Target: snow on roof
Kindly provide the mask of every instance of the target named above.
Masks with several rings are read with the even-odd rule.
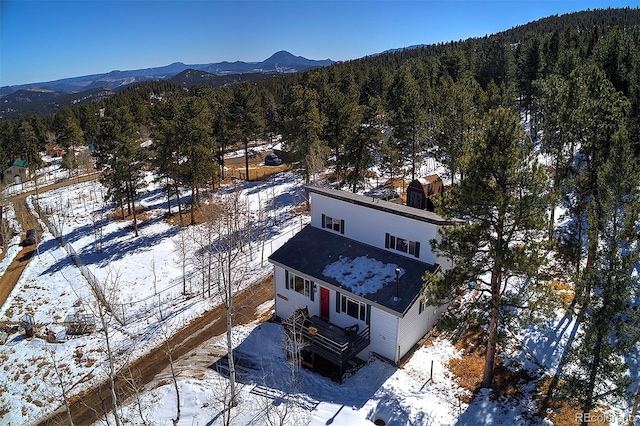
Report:
[[[355,294],[362,296],[370,293],[374,293],[381,289],[390,279],[394,279],[396,267],[400,270],[399,276],[404,275],[404,270],[392,263],[384,263],[375,259],[370,258],[366,255],[352,259],[348,257],[342,257],[337,261],[327,265],[323,271],[323,276],[334,278],[339,282],[342,287],[347,287]]]
[[[405,313],[419,295],[424,285],[423,276],[426,271],[435,272],[438,267],[392,250],[381,249],[343,236],[336,233],[308,225],[299,232],[269,257],[270,262],[288,270],[293,271],[314,280],[322,281],[326,285],[347,291],[385,308],[390,313],[396,315]],[[396,287],[395,268],[401,268],[402,279]],[[363,284],[365,279],[372,283]]]

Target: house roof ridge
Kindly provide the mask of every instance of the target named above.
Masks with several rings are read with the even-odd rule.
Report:
[[[309,192],[327,196],[332,198],[370,208],[410,218],[421,221],[443,226],[452,225],[454,221],[443,217],[435,213],[413,207],[374,198],[337,189],[319,187],[317,186],[308,185],[304,188]]]

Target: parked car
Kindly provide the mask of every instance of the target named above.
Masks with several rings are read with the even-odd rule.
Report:
[[[26,246],[36,244],[37,240],[37,231],[34,229],[30,229],[26,231],[26,236],[24,241],[24,245]]]
[[[370,197],[388,201],[393,200],[399,197],[398,193],[394,190],[389,188],[378,188],[365,192],[365,195]]]
[[[277,155],[273,154],[269,154],[265,156],[265,158],[264,162],[266,166],[277,166],[282,164],[282,161]]]

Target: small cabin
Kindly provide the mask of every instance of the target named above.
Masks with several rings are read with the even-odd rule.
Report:
[[[46,146],[46,152],[49,157],[54,158],[61,158],[64,154],[64,150],[58,146],[53,144],[50,144]]]
[[[28,167],[27,169],[28,161],[18,158],[16,160],[3,170],[3,182],[8,185],[13,184],[20,184],[28,179]]]
[[[409,185],[406,192],[407,205],[413,207],[433,212],[435,210],[434,205],[430,197],[444,192],[444,184],[441,178],[437,174],[434,174],[413,180]]]

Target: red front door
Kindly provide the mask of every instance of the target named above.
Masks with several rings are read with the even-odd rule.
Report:
[[[330,300],[330,293],[329,289],[324,288],[320,286],[320,309],[321,317],[328,319],[329,319],[329,315],[330,309],[329,310]]]

